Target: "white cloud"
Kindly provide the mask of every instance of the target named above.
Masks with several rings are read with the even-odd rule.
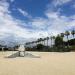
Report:
[[[26,41],[24,42],[31,40],[32,40],[32,37],[34,39],[35,37],[35,39],[40,37],[39,33],[40,34],[43,33],[44,35],[44,32],[47,36],[47,33],[43,31],[39,31],[39,30],[38,27],[34,26],[38,29],[38,31],[36,30],[35,29],[30,32],[30,30],[22,27],[22,25],[28,25],[26,23],[21,21],[22,20],[18,20],[12,17],[9,12],[11,12],[7,9],[9,8],[9,3],[5,1],[1,1],[0,4],[0,29],[1,27],[0,31],[1,35],[0,33],[0,40],[2,40],[6,42],[11,42],[16,40],[16,41],[24,43],[22,42]],[[41,23],[40,24],[41,21],[43,22],[43,20],[41,20],[42,21],[39,20],[40,21],[39,23],[38,24],[42,25],[42,23]]]
[[[51,26],[48,28],[53,30],[52,31],[54,30],[56,32],[57,31],[58,32],[62,32],[68,29],[72,26],[75,26],[73,23],[75,22],[75,20],[71,20],[71,18],[64,16],[60,15],[59,12],[52,12],[54,13],[50,12],[46,12],[46,14],[51,23]],[[54,17],[54,15],[55,15],[55,16]]]
[[[45,14],[48,18],[53,19],[57,19],[59,16],[59,12],[58,12],[49,11],[45,12]]]
[[[53,4],[54,6],[61,5],[65,4],[73,0],[53,0]]]
[[[38,30],[41,29],[45,29],[47,26],[47,21],[49,21],[44,18],[37,17],[39,18],[32,19],[31,23],[33,28],[38,29]]]
[[[11,0],[9,1],[14,2],[16,0]]]
[[[72,8],[75,8],[75,2],[72,6]]]
[[[6,0],[1,0],[0,3],[0,15],[5,14],[10,12],[8,9],[9,5],[8,2],[4,1]]]
[[[12,41],[16,39],[18,39],[19,42],[21,40],[19,39],[24,40],[27,38],[30,38],[32,37],[31,32],[30,34],[29,30],[25,29],[27,28],[23,28],[19,25],[25,25],[26,23],[21,22],[23,21],[17,20],[11,16],[9,12],[11,12],[7,9],[9,8],[9,3],[6,1],[2,0],[1,2],[0,0],[0,39],[7,41]],[[12,40],[10,40],[10,38],[14,39]],[[12,35],[13,37],[10,36]],[[16,38],[13,38],[14,37]],[[8,39],[7,40],[7,38],[8,38]],[[30,36],[31,36],[31,37],[30,37]]]
[[[75,24],[75,15],[68,17],[67,17],[63,15],[61,15],[60,10],[63,10],[61,8],[57,8],[58,5],[62,5],[67,3],[73,0],[53,0],[51,5],[50,3],[49,5],[48,3],[47,8],[45,12],[45,14],[48,19],[47,25],[49,25],[48,28],[48,34],[49,32],[54,34],[55,35],[61,32],[65,32],[63,31],[68,30],[71,29],[74,25],[75,27],[74,22]]]
[[[19,8],[18,9],[18,10],[22,15],[26,17],[31,18],[31,15],[30,15],[25,11]]]
[[[10,11],[8,10],[9,6],[9,3],[8,2],[3,0],[4,1],[0,1],[0,39],[9,41],[16,40],[19,42],[22,41],[22,42],[27,41],[29,41],[35,38],[35,39],[37,38],[44,37],[52,35],[50,34],[56,35],[61,32],[65,31],[67,29],[71,29],[69,28],[75,26],[74,23],[75,25],[75,15],[70,17],[67,17],[59,14],[61,13],[58,11],[56,12],[49,9],[45,11],[45,14],[47,18],[38,17],[34,18],[31,18],[31,21],[27,23],[23,22],[20,20],[18,20],[14,18],[10,15]],[[25,16],[29,18],[30,18],[30,15],[26,12],[21,9],[18,9],[20,13],[21,13]],[[27,26],[29,23],[33,29],[30,30],[24,27],[24,28],[21,26]],[[9,38],[11,39],[8,39]]]
[[[28,16],[28,13],[27,12],[22,10],[23,9],[18,9],[20,13],[21,13],[25,16]]]
[[[36,32],[35,36],[37,33],[47,36],[49,35],[50,36],[51,33],[52,35],[56,35],[62,32],[65,32],[65,30],[68,30],[74,26],[75,26],[74,24],[75,23],[75,15],[69,17],[66,17],[66,16],[60,15],[60,12],[59,11],[55,12],[53,11],[51,12],[51,11],[46,11],[45,14],[46,15],[47,19],[43,18],[40,17],[40,18],[36,18],[31,21],[32,26],[35,28],[37,31],[33,31]],[[43,37],[40,35],[40,37]],[[40,31],[41,33],[39,33]],[[45,33],[45,32],[47,32]],[[41,31],[42,31],[42,32]],[[43,34],[44,33],[44,34]],[[46,33],[47,33],[47,34]]]

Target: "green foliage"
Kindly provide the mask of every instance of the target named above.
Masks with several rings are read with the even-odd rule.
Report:
[[[68,32],[67,30],[65,33],[66,36],[69,36],[70,34],[69,30]]]
[[[59,35],[63,38],[64,37],[64,33],[62,33]]]
[[[55,39],[55,46],[58,47],[62,47],[63,45],[63,38],[58,35]]]
[[[75,39],[72,39],[68,41],[68,42],[70,46],[75,45]]]
[[[68,39],[68,35],[69,37],[70,33],[71,32],[67,31],[65,32],[65,36],[67,36],[67,41]]]
[[[40,50],[44,48],[44,45],[40,44],[38,44],[37,47],[38,50]]]
[[[73,36],[73,38],[75,34],[75,30],[72,30],[71,33]]]
[[[28,46],[30,47],[26,50],[30,50],[34,51],[32,50],[37,51],[45,51],[58,52],[67,52],[73,50],[75,50],[75,41],[74,37],[75,33],[75,30],[70,31],[72,32],[68,31],[65,31],[65,33],[61,33],[57,35],[59,36],[54,37],[56,36],[44,37],[46,38],[42,37],[44,38],[39,38],[38,40],[31,42],[26,43],[27,47]],[[73,37],[74,38],[69,40],[69,37],[70,33]],[[66,35],[67,41],[63,41],[63,40]],[[51,42],[51,46],[50,46],[48,42]],[[55,42],[55,43],[54,44],[54,42]],[[37,45],[34,45],[35,44]],[[31,48],[31,46],[32,46],[32,47]]]

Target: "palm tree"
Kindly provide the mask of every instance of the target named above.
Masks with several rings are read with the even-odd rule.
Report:
[[[53,36],[53,41],[55,41],[55,36]]]
[[[60,35],[63,39],[64,37],[64,33],[61,33]]]
[[[50,37],[51,41],[51,46],[52,48],[52,43],[55,39],[55,36],[52,36]]]
[[[44,47],[45,45],[46,38],[42,39],[44,40]]]
[[[74,40],[75,31],[74,28],[71,32],[71,33],[73,37]],[[73,42],[74,46],[75,44],[75,39]]]
[[[43,38],[40,38],[41,44],[43,44]]]
[[[63,39],[65,34],[64,33],[60,33],[61,38]],[[64,46],[64,43],[63,44]]]
[[[51,48],[52,46],[52,41],[53,37],[52,36],[50,37],[51,41]]]
[[[33,48],[35,41],[33,41],[31,43]]]
[[[41,38],[39,38],[39,41],[41,45]]]
[[[37,41],[34,41],[35,45],[36,47],[37,45]]]
[[[48,45],[49,37],[46,38],[47,42],[47,47]]]
[[[68,43],[69,40],[68,37],[70,34],[70,32],[68,31],[66,31],[65,34],[67,37],[67,44],[68,42],[67,49],[69,45],[69,41]]]
[[[37,44],[39,44],[40,40],[38,38],[37,40]]]
[[[37,42],[41,44],[42,40],[42,38],[39,38],[37,41],[39,41]]]
[[[72,30],[71,33],[73,37],[74,40],[75,30]]]
[[[64,33],[61,33],[60,35],[63,41],[64,35]],[[64,46],[64,41],[62,44],[63,48]]]
[[[41,41],[42,43],[44,46],[44,39],[43,37]]]
[[[66,31],[65,34],[67,36],[67,40],[68,42],[68,37],[70,34],[70,32],[68,31]]]

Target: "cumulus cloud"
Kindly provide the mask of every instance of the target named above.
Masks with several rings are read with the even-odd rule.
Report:
[[[52,3],[47,5],[47,10],[46,8],[45,14],[47,18],[48,21],[47,21],[46,25],[49,25],[47,31],[48,29],[48,34],[50,32],[54,34],[54,35],[58,35],[56,34],[66,31],[64,30],[68,30],[75,26],[74,24],[75,20],[75,15],[69,17],[61,14],[60,11],[61,10],[63,10],[61,8],[57,8],[58,5],[62,5],[67,3],[73,0],[53,0]],[[51,7],[51,5],[52,5],[52,6]]]
[[[7,1],[3,0],[0,1],[0,39],[4,41],[15,41],[15,39],[19,39],[17,41],[20,41],[20,38],[22,40],[26,39],[26,38],[32,38],[29,36],[30,33],[29,30],[27,30],[26,28],[22,28],[20,25],[25,25],[26,23],[23,23],[23,22],[12,17],[9,10],[8,9],[10,5],[9,4]],[[11,37],[13,40],[10,40]],[[14,39],[13,37],[15,37]],[[13,35],[11,36],[11,35]],[[12,37],[12,36],[14,36]],[[9,38],[7,39],[7,38]]]
[[[1,0],[0,3],[0,29],[1,27],[0,32],[0,38],[1,40],[14,41],[22,42],[31,41],[32,39],[35,40],[41,37],[46,37],[52,35],[57,35],[57,34],[65,31],[66,30],[70,29],[70,28],[75,26],[74,24],[75,22],[75,15],[69,17],[63,16],[65,15],[60,15],[60,11],[56,10],[58,11],[51,10],[50,8],[46,9],[46,11],[44,13],[47,18],[39,17],[32,18],[29,13],[19,8],[18,9],[19,12],[24,16],[29,18],[31,20],[27,22],[29,23],[24,22],[21,20],[16,19],[12,16],[11,15],[9,10],[10,4],[5,0]],[[61,2],[60,4],[62,3],[62,4],[65,3],[69,2],[71,0],[63,0],[64,1],[62,2],[63,1],[61,0],[54,0],[57,1]],[[25,26],[28,26],[29,25],[31,26],[31,30],[26,28]],[[22,27],[23,26],[25,27]]]
[[[12,17],[9,10],[8,9],[10,5],[9,4],[7,1],[0,1],[0,29],[1,27],[0,32],[0,40],[2,40],[6,42],[12,42],[16,41],[22,43],[27,41],[30,40],[42,37],[39,35],[43,33],[45,37],[47,34],[48,33],[40,30],[41,31],[39,31],[40,25],[42,25],[41,28],[43,26],[45,22],[44,23],[42,22],[46,20],[42,19],[33,19],[31,22],[31,23],[34,28],[34,29],[30,31],[30,30],[24,27],[21,27],[26,25],[27,27],[28,23],[23,22],[20,20],[18,20]],[[26,14],[23,15],[28,16],[27,12]],[[37,28],[37,30],[35,30],[35,26]],[[38,23],[39,26],[36,26]]]
[[[53,32],[53,30],[58,33],[63,32],[66,30],[67,30],[73,26],[75,26],[74,24],[75,20],[73,19],[74,15],[71,17],[67,17],[63,15],[59,15],[61,14],[58,12],[52,12],[54,13],[50,12],[46,12],[46,14],[51,24],[51,26],[49,26],[49,29],[52,29]],[[54,15],[55,15],[55,16],[54,17]]]
[[[47,26],[47,22],[49,21],[44,18],[39,17],[37,18],[32,19],[31,23],[33,27],[34,28],[39,30],[43,29],[44,30]]]

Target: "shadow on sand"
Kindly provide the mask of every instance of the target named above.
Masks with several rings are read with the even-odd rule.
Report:
[[[36,56],[30,53],[26,52],[25,55],[26,56],[19,56],[19,52],[15,52],[17,53],[14,53],[11,55],[4,57],[7,58],[11,58],[22,57],[34,58],[40,58],[40,56]]]

